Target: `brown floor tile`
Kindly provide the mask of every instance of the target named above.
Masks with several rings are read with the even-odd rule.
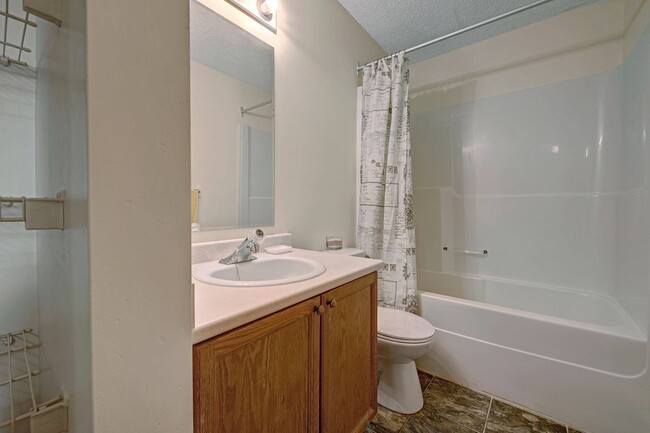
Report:
[[[419,370],[417,370],[417,372],[420,384],[421,390],[424,391],[427,387],[431,381],[433,377],[434,376],[426,372]]]
[[[381,428],[382,430],[374,429],[377,431],[392,433],[398,433],[407,420],[408,416],[391,411],[388,409],[378,405],[378,409],[377,413],[372,421],[372,424]]]
[[[567,427],[563,426],[539,416],[531,414],[520,409],[497,400],[493,400],[488,419],[486,432],[501,433],[567,433]]]
[[[420,412],[409,417],[406,423],[400,433],[477,433],[477,432],[462,426],[452,421],[437,413],[424,413],[424,411],[420,411]]]
[[[385,428],[380,425],[375,424],[371,423],[366,430],[366,433],[395,433]]]
[[[410,416],[396,413],[381,406],[365,433],[483,433],[483,431],[493,433],[584,433],[530,413],[498,400],[493,400],[490,407],[491,398],[455,383],[418,370],[420,385],[424,392],[424,407],[419,413]]]
[[[454,383],[435,376],[424,393],[424,408],[418,415],[434,419],[439,415],[464,427],[479,432],[483,432],[490,402],[490,397],[486,396]]]

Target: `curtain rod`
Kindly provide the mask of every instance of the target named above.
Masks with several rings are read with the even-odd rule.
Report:
[[[511,16],[550,2],[554,0],[539,0],[532,3],[480,22],[445,35],[404,50],[405,54],[412,52],[417,50],[448,39],[486,25]],[[357,74],[362,71],[364,67],[373,63],[374,61],[363,65],[359,65],[357,68]],[[389,55],[380,58],[375,61],[390,58],[393,55]]]

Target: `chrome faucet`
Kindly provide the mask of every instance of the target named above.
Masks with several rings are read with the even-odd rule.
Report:
[[[257,258],[252,254],[259,252],[260,244],[262,244],[264,240],[264,232],[260,229],[250,232],[245,240],[228,256],[220,260],[219,263],[224,264],[235,264],[255,260]]]

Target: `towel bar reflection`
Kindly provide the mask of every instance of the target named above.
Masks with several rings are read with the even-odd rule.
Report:
[[[444,245],[443,249],[444,251],[451,252],[466,254],[471,255],[479,255],[484,256],[488,255],[488,251],[487,249],[481,250],[476,250],[458,249],[450,248]]]
[[[0,197],[0,222],[25,222],[25,228],[28,230],[35,230],[64,229],[64,206],[63,193],[59,193],[56,198],[37,198],[15,197]]]
[[[245,108],[241,105],[240,110],[241,117],[243,117],[245,113],[246,114],[256,109],[273,103],[273,99],[271,99],[261,103]]]

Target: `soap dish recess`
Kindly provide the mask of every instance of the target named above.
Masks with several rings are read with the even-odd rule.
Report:
[[[283,254],[291,251],[293,249],[289,246],[285,245],[275,245],[277,246],[273,246],[265,248],[266,253],[273,254]]]

